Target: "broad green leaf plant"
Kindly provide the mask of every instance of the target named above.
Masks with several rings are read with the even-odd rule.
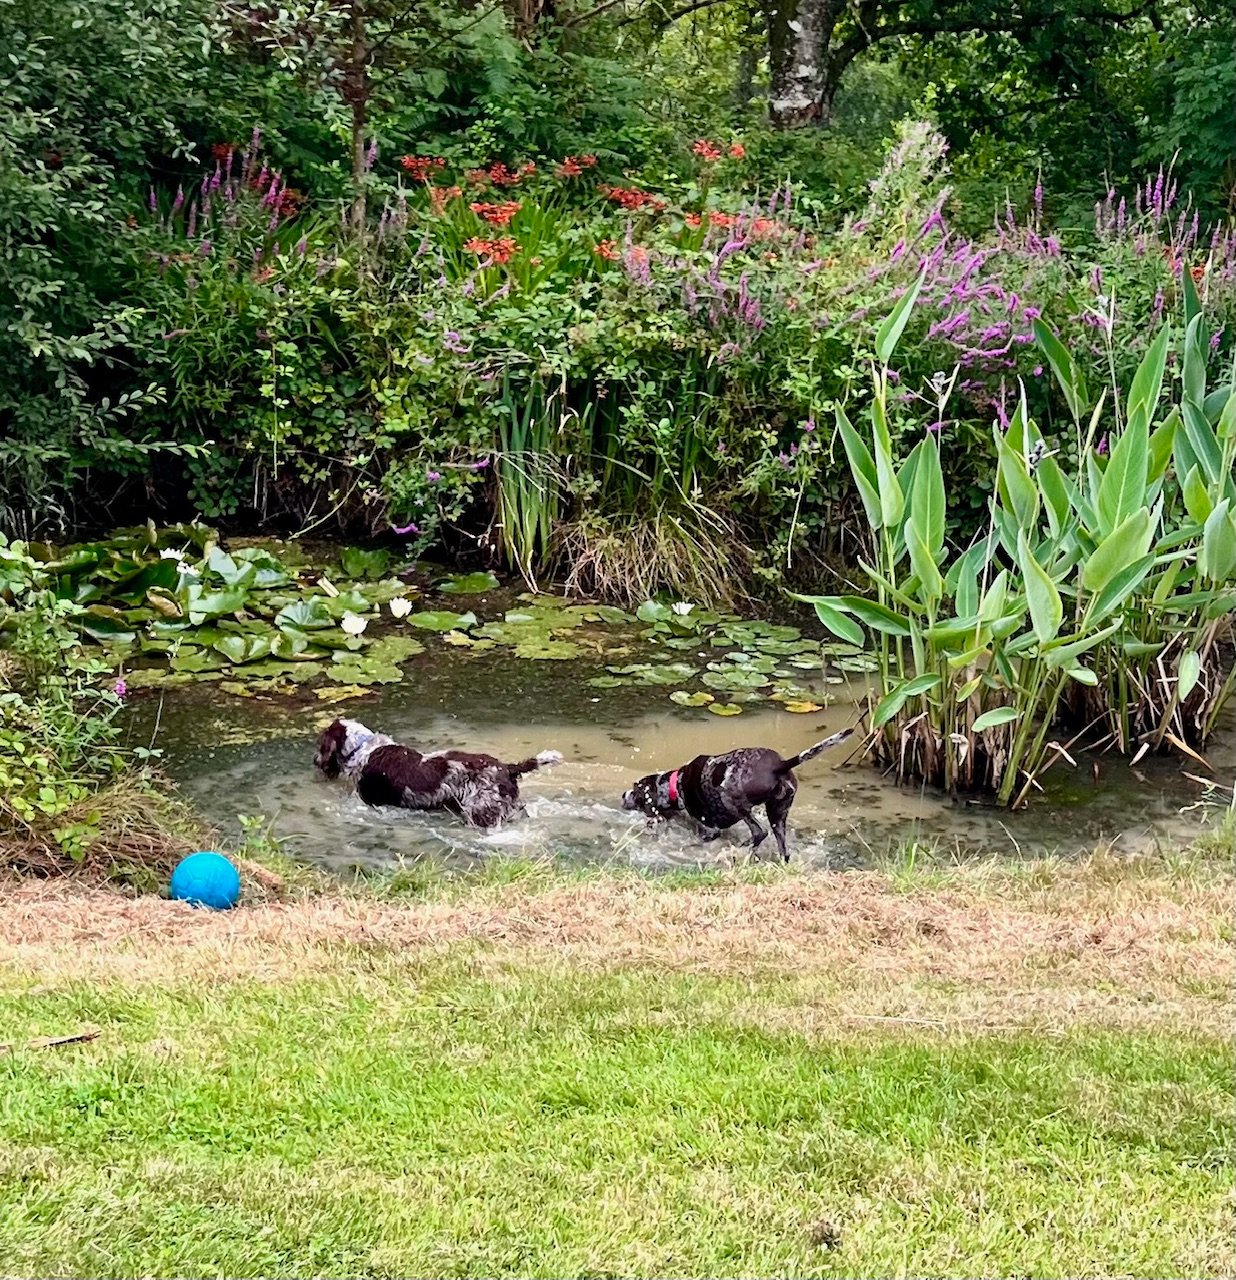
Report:
[[[1206,365],[1210,336],[1190,281],[1185,286],[1185,326],[1160,328],[1124,396],[1112,387],[1092,401],[1073,359],[1045,323],[1036,323],[1037,339],[1062,389],[1077,435],[1076,465],[1067,470],[1027,412],[1024,395],[1006,430],[993,428],[997,465],[987,529],[965,548],[949,546],[947,501],[939,441],[929,430],[903,460],[894,456],[888,418],[889,364],[916,291],[903,295],[879,335],[868,433],[861,433],[839,407],[837,428],[873,534],[868,558],[859,562],[870,593],[806,597],[831,633],[852,644],[872,642],[878,666],[870,710],[869,754],[904,782],[926,782],[954,791],[993,793],[1001,804],[1021,807],[1047,768],[1078,746],[1113,746],[1127,755],[1165,748],[1197,757],[1232,691],[1231,631],[1236,602],[1236,397],[1232,378],[1208,395]],[[1180,378],[1166,377],[1172,357]]]

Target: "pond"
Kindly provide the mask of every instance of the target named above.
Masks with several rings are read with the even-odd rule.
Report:
[[[240,686],[220,677],[141,692],[129,713],[132,741],[161,748],[166,768],[203,815],[231,840],[240,837],[239,815],[263,815],[288,852],[330,869],[380,869],[425,857],[460,868],[491,857],[546,856],[656,868],[723,865],[748,856],[742,827],[704,846],[682,821],[653,828],[620,807],[621,792],[638,776],[742,745],[765,745],[788,755],[854,721],[863,678],[843,646],[824,664],[796,653],[793,626],[664,617],[650,628],[611,614],[563,615],[563,603],[490,588],[461,596],[427,594],[419,609],[474,613],[467,632],[410,630],[404,621],[374,618],[366,643],[415,633],[425,648],[400,660],[400,677],[364,687]],[[1076,855],[1107,843],[1127,852],[1186,839],[1198,829],[1198,787],[1183,777],[1179,762],[1146,759],[1134,768],[1114,755],[1078,759],[1077,770],[1060,764],[1047,778],[1047,791],[1021,813],[898,788],[848,755],[845,746],[802,767],[790,826],[793,859],[831,867],[864,865],[906,842],[932,843],[961,855]],[[469,830],[447,815],[366,809],[342,783],[322,781],[311,766],[316,734],[336,714],[347,715],[415,747],[482,750],[512,760],[552,747],[567,757],[563,766],[524,778],[525,817],[492,834]],[[1230,715],[1209,756],[1220,779],[1236,774],[1236,737]],[[486,645],[487,629],[504,642]]]

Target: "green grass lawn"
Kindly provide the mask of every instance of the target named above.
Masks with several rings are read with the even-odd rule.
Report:
[[[1116,1025],[1062,1015],[1024,1027],[891,1017],[830,1022],[852,971],[867,973],[868,956],[754,970],[632,961],[610,967],[561,947],[515,948],[467,940],[431,947],[341,943],[298,972],[299,950],[219,971],[124,978],[130,947],[114,945],[115,974],[75,973],[73,955],[51,946],[46,977],[0,956],[0,1043],[94,1025],[103,1031],[96,1042],[0,1055],[0,1274],[23,1276],[209,1276],[1220,1275],[1232,1260],[1228,1244],[1233,1106],[1231,1050],[1220,1033],[1187,1022]],[[1027,992],[1053,982],[1048,965],[1012,975]],[[934,991],[929,963],[914,989]],[[511,912],[530,909],[507,892]]]

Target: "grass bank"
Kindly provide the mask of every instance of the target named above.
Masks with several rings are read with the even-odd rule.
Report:
[[[0,887],[0,1041],[14,1046],[0,1058],[0,1270],[15,1275],[353,1276],[448,1275],[1230,1275],[1232,879],[1227,862],[1195,855],[1173,860],[948,868],[920,865],[867,874],[758,873],[658,881],[627,875],[566,876],[544,869],[468,887],[417,882],[374,893],[319,893],[217,916],[86,888],[10,882]],[[97,1028],[91,1042],[35,1049],[29,1040]]]

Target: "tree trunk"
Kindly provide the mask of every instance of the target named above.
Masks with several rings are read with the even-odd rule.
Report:
[[[516,38],[525,41],[531,38],[542,23],[552,23],[556,15],[556,0],[508,0]]]
[[[834,90],[829,73],[829,51],[836,19],[835,0],[775,0],[768,8],[768,32],[770,63],[770,87],[769,110],[771,122],[776,128],[789,129],[822,120],[830,109]]]
[[[367,141],[366,136],[368,102],[371,90],[368,63],[370,53],[363,0],[353,0],[348,25],[350,45],[344,76],[343,94],[351,107],[351,170],[352,202],[349,221],[353,235],[363,239],[366,225],[366,190],[368,183]]]

